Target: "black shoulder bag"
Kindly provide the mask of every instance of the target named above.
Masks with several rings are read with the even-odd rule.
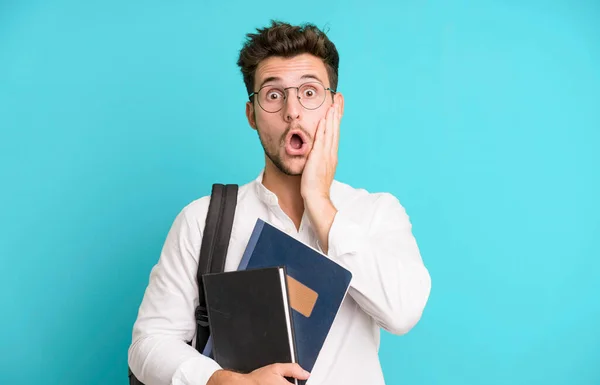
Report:
[[[205,227],[202,239],[199,257],[197,276],[199,295],[199,304],[195,311],[195,316],[197,325],[196,342],[195,349],[202,353],[210,335],[210,331],[202,278],[203,274],[220,272],[224,271],[225,264],[237,202],[238,184],[213,184],[210,202],[205,222]],[[129,368],[129,385],[145,385],[135,377]]]

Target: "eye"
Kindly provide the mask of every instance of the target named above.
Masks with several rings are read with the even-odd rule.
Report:
[[[284,96],[282,91],[277,89],[271,89],[267,91],[265,95],[267,101],[277,101],[283,98]]]
[[[315,89],[311,87],[304,89],[302,95],[303,93],[303,97],[310,98],[311,98],[315,97],[317,93]]]
[[[309,97],[314,95],[314,94],[313,90],[307,90],[305,93],[306,96],[310,96]]]

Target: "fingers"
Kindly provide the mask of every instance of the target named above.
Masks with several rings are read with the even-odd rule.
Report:
[[[339,105],[334,103],[329,108],[324,118],[319,121],[313,143],[313,151],[315,148],[315,143],[318,143],[317,147],[323,150],[325,154],[330,154],[333,158],[337,157],[339,137],[340,116]]]
[[[278,364],[274,364],[274,368],[276,372],[280,375],[284,377],[291,377],[302,380],[307,380],[310,374],[306,371],[301,368],[299,364],[293,363],[282,363]]]
[[[318,129],[315,135],[315,141],[317,141],[321,143],[323,143],[325,137],[327,122],[327,116],[323,118],[322,118],[320,122],[319,121]]]
[[[340,120],[340,108],[339,104],[334,104],[335,108],[333,119],[332,139],[331,150],[331,155],[336,158],[337,155],[339,142]]]
[[[323,132],[325,131],[326,119],[322,118],[319,122],[315,133],[313,139],[311,146],[311,154],[313,153],[318,154],[323,142]]]
[[[332,104],[328,110],[326,116],[326,124],[325,141],[324,143],[326,151],[330,151],[333,142],[334,120],[335,108],[335,104]]]

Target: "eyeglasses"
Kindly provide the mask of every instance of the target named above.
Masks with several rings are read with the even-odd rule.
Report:
[[[281,110],[285,103],[289,89],[296,89],[297,93],[297,97],[301,105],[305,108],[311,110],[319,108],[326,99],[327,91],[330,91],[335,94],[337,92],[331,88],[327,88],[322,84],[318,82],[308,82],[296,87],[291,87],[283,88],[271,85],[267,85],[262,87],[257,91],[251,93],[249,97],[252,102],[252,96],[257,95],[257,99],[258,103],[263,110],[269,113],[275,113]]]

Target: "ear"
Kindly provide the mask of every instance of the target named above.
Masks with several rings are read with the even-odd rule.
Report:
[[[342,119],[344,111],[344,98],[342,94],[343,93],[337,92],[334,96],[334,100],[339,106],[340,116],[340,120]]]
[[[254,106],[252,102],[248,101],[247,103],[246,101],[246,116],[249,124],[255,131],[257,128],[255,118],[254,110]]]

